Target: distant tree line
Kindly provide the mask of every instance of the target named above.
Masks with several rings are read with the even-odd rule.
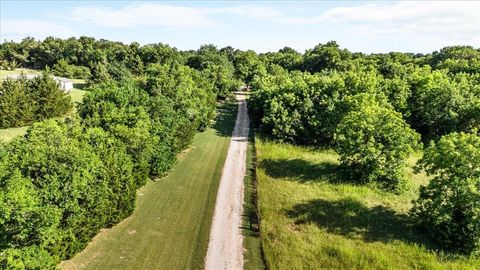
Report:
[[[344,179],[359,183],[372,183],[390,191],[401,192],[405,184],[405,174],[406,160],[413,151],[422,149],[422,142],[428,146],[417,167],[432,177],[430,184],[422,188],[411,212],[413,218],[447,249],[468,254],[480,254],[480,159],[478,155],[480,150],[480,49],[467,46],[451,46],[429,54],[392,53],[374,54],[353,53],[339,47],[334,41],[316,46],[302,54],[290,48],[258,55],[254,57],[261,65],[247,81],[254,89],[249,102],[252,121],[260,132],[275,140],[319,147],[334,147],[340,155],[341,167]]]
[[[136,42],[127,44],[83,36],[79,38],[62,39],[49,37],[42,41],[27,37],[20,42],[4,42],[0,44],[0,68],[11,69],[18,67],[38,69],[50,69],[53,75],[86,79],[91,84],[108,80],[120,80],[134,76],[142,76],[151,64],[178,65],[185,65],[200,71],[202,75],[207,77],[214,82],[215,92],[220,98],[226,98],[231,92],[239,87],[241,83],[236,75],[236,58],[240,61],[242,52],[229,47],[218,49],[212,45],[203,45],[199,50],[181,51],[164,44],[150,44],[142,46]]]

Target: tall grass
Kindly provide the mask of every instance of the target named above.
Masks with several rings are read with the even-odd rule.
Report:
[[[417,195],[419,186],[429,182],[424,174],[414,174],[410,168],[407,173],[410,180],[407,190],[399,194],[389,193],[370,186],[359,185],[343,182],[338,172],[338,155],[332,150],[317,150],[284,144],[263,141],[256,138],[257,161],[258,201],[261,219],[261,239],[268,268],[273,269],[472,269],[480,270],[480,259],[462,257],[454,254],[446,254],[439,250],[434,240],[415,228],[408,217],[408,211],[411,207],[411,202]],[[417,154],[408,160],[412,166],[418,158]]]

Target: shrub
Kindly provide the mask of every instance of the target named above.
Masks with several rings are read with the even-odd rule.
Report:
[[[83,66],[79,66],[68,64],[66,60],[62,59],[61,59],[53,66],[52,70],[51,70],[54,75],[71,78],[88,79],[91,75],[90,69],[87,67]]]
[[[385,188],[392,190],[399,188],[403,178],[405,164],[405,160],[409,155],[418,145],[419,135],[412,130],[405,122],[402,118],[400,113],[396,112],[391,109],[374,104],[366,104],[358,110],[351,111],[344,117],[337,127],[335,135],[336,148],[341,157],[340,159],[349,179],[356,182],[378,182]]]
[[[0,268],[6,270],[28,270],[32,269],[39,270],[52,270],[57,269],[56,265],[57,261],[44,249],[40,248],[37,246],[29,246],[19,249],[12,249],[14,248],[7,249],[0,254]]]
[[[13,219],[9,217],[8,222],[14,230],[7,231],[8,242],[10,245],[22,247],[26,245],[37,244],[45,248],[53,255],[63,258],[68,258],[83,248],[90,239],[107,223],[111,208],[108,201],[109,187],[104,174],[104,165],[91,146],[67,135],[67,127],[52,120],[43,123],[37,124],[30,128],[24,138],[14,141],[8,145],[6,159],[11,168],[18,168],[23,178],[30,180],[21,182],[23,186],[7,188],[7,192],[13,190],[17,195],[25,193],[32,197],[26,205],[29,214],[20,217],[29,219],[24,224],[21,218]],[[12,196],[7,198],[6,205],[11,205],[16,199]],[[14,181],[10,178],[6,183]]]
[[[458,133],[453,133],[442,137],[437,143],[432,143],[425,152],[423,157],[418,163],[418,170],[422,169],[433,178],[427,186],[421,187],[419,197],[414,203],[411,213],[419,225],[426,229],[444,248],[464,253],[471,253],[478,252],[480,247],[480,136],[472,134]]]

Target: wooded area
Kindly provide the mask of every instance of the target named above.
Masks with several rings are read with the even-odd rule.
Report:
[[[228,98],[244,83],[253,90],[249,102],[250,112],[254,125],[263,136],[278,141],[317,147],[334,147],[340,156],[342,171],[350,181],[362,184],[373,183],[386,192],[402,192],[406,160],[412,152],[427,148],[417,167],[432,176],[430,184],[423,188],[412,212],[412,217],[445,247],[461,254],[479,254],[480,243],[480,49],[467,46],[446,47],[430,54],[397,53],[377,54],[352,53],[333,42],[318,45],[302,54],[288,47],[276,52],[259,54],[226,47],[218,50],[214,45],[205,45],[194,51],[181,51],[164,44],[131,44],[82,37],[66,39],[48,38],[43,41],[27,38],[18,43],[6,41],[0,45],[0,64],[5,70],[17,67],[44,69],[58,76],[73,76],[87,80],[87,92],[75,115],[62,119],[52,119],[33,124],[26,135],[0,145],[0,254],[0,267],[7,269],[54,269],[60,260],[69,258],[82,249],[103,228],[112,226],[131,214],[135,206],[135,191],[149,179],[165,175],[176,161],[177,154],[188,148],[196,132],[204,130],[214,120],[216,101]],[[48,75],[31,80],[5,80],[0,88],[0,127],[20,126],[65,114],[72,106],[67,96],[54,87]]]

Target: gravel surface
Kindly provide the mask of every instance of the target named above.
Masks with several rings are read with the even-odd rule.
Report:
[[[220,181],[210,234],[210,239],[205,264],[205,270],[236,269],[243,269],[243,238],[241,230],[242,223],[244,180],[246,169],[246,158],[249,128],[249,121],[247,111],[246,92],[237,92],[236,97],[238,104],[238,111],[234,129]]]

